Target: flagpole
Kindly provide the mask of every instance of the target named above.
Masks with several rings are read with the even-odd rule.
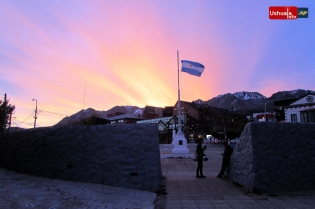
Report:
[[[180,108],[180,90],[179,75],[179,53],[177,49],[177,56],[178,72],[178,102],[177,106],[178,110],[178,133],[183,131],[181,129],[182,126],[181,125],[180,117],[181,113]]]
[[[178,100],[177,104],[178,120],[178,131],[175,137],[174,138],[173,143],[172,143],[174,147],[172,151],[173,158],[174,157],[179,157],[188,158],[193,156],[190,156],[189,151],[187,147],[187,142],[184,135],[182,131],[182,126],[180,116],[181,116],[180,103],[180,93],[179,74],[179,53],[177,49],[177,55],[178,73]]]

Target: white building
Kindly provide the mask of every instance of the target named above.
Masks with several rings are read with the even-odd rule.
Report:
[[[315,93],[308,93],[308,94],[284,107],[285,117],[285,122],[311,122],[315,123]]]

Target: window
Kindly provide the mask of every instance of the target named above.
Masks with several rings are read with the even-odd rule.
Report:
[[[301,115],[301,122],[315,122],[315,111],[305,111],[300,113]]]
[[[291,114],[291,122],[297,122],[297,114]]]
[[[310,122],[315,122],[315,111],[311,111],[309,112]]]
[[[301,117],[301,122],[308,122],[308,121],[307,118],[308,120],[307,116],[307,112],[302,112],[300,113]]]

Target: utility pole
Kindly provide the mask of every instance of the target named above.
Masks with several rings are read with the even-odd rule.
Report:
[[[8,132],[10,132],[11,124],[12,115],[12,111],[10,112],[10,116],[9,123]]]
[[[275,102],[273,101],[274,100],[265,102],[265,109],[264,113],[265,121],[267,121],[266,108],[266,104],[270,102]]]
[[[4,106],[4,117],[3,128],[4,132],[3,130],[4,134],[6,131],[6,104],[7,106],[6,101],[6,94],[5,92],[4,99],[4,104],[3,102]]]
[[[223,117],[224,129],[225,141],[227,141],[227,137],[226,133],[225,124],[224,115]]]
[[[34,120],[34,130],[36,128],[36,124],[37,114],[37,99],[32,99],[32,101],[36,101],[36,106]]]

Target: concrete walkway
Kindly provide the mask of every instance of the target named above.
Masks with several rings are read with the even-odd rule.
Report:
[[[43,178],[11,172],[1,168],[0,171],[0,209],[31,208],[55,209],[64,208],[66,209],[71,208],[89,208],[93,209],[100,208],[113,208],[117,209],[136,208],[155,208],[153,203],[156,197],[155,193],[109,186],[99,184],[76,182],[67,181]]]
[[[315,191],[309,192],[303,192],[276,194],[256,194],[247,192],[241,187],[235,185],[227,179],[216,178],[220,170],[222,161],[223,145],[218,145],[208,144],[205,153],[210,160],[204,163],[203,173],[208,177],[203,179],[196,179],[196,173],[197,163],[191,159],[161,159],[163,175],[166,177],[165,183],[167,195],[165,197],[165,208],[170,209],[175,209],[196,208],[200,209],[217,208],[235,208],[239,209],[244,208],[269,208],[282,208],[315,208]],[[161,153],[166,153],[171,149],[170,145],[161,145]],[[196,145],[188,144],[190,153],[194,153]]]
[[[308,208],[315,208],[315,191],[280,194],[264,194],[260,195],[246,192],[243,188],[237,186],[225,179],[215,178],[220,170],[223,148],[221,145],[209,145],[205,152],[209,159],[204,165],[204,174],[208,177],[204,179],[195,179],[195,172],[197,163],[190,159],[161,158],[162,171],[166,179],[163,181],[167,195],[157,195],[151,192],[121,188],[97,184],[66,181],[54,179],[43,178],[17,173],[0,168],[0,209],[7,208],[45,208],[49,209],[60,208],[91,208],[144,209],[157,208],[155,209],[198,208]],[[172,145],[160,145],[161,157],[171,153]],[[194,153],[196,144],[189,144],[188,147],[191,153]]]

